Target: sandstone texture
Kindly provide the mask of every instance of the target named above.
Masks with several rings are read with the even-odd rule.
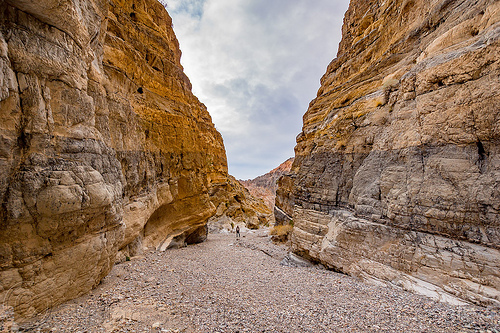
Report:
[[[77,297],[95,287],[108,273],[116,261],[141,252],[143,248],[165,249],[205,240],[207,232],[206,221],[217,212],[210,196],[214,180],[217,185],[228,176],[222,136],[215,130],[206,107],[191,93],[191,85],[180,64],[181,55],[170,17],[162,5],[154,0],[109,0],[55,1],[1,0],[0,8],[0,300],[13,307],[17,316],[26,317],[69,299]],[[224,199],[222,190],[216,198],[217,205]]]
[[[453,303],[469,302],[500,307],[500,5],[500,1],[400,0],[376,1],[352,0],[344,19],[343,34],[337,58],[332,61],[321,81],[321,88],[304,116],[303,130],[297,139],[293,186],[294,201],[292,246],[295,252],[315,259],[334,269],[382,283],[391,283]]]

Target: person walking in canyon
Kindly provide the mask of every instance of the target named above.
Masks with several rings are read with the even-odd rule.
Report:
[[[241,237],[240,232],[240,227],[238,226],[236,226],[236,238],[240,238]]]

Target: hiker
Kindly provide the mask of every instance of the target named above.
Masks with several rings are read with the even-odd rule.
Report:
[[[239,238],[240,236],[240,228],[238,225],[236,228],[236,238]]]

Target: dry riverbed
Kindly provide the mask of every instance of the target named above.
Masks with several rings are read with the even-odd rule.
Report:
[[[264,229],[253,233],[243,233],[243,237],[236,242],[233,234],[211,234],[205,243],[161,252],[151,252],[116,266],[102,284],[88,295],[62,305],[21,325],[21,331],[40,332],[260,332],[494,332],[500,332],[500,314],[492,310],[474,306],[453,306],[436,302],[425,297],[412,294],[397,288],[370,285],[351,277],[316,267],[288,267],[279,264],[287,253],[285,248],[271,243]]]

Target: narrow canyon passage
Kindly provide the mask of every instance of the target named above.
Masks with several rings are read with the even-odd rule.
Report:
[[[433,301],[425,297],[405,292],[400,289],[369,285],[354,278],[317,267],[290,267],[279,265],[286,253],[286,247],[274,245],[267,235],[267,229],[244,233],[239,241],[231,234],[210,234],[206,242],[164,252],[152,252],[115,266],[103,283],[88,295],[62,305],[21,325],[22,331],[53,332],[500,332],[500,316],[496,311],[474,306],[453,306]]]

